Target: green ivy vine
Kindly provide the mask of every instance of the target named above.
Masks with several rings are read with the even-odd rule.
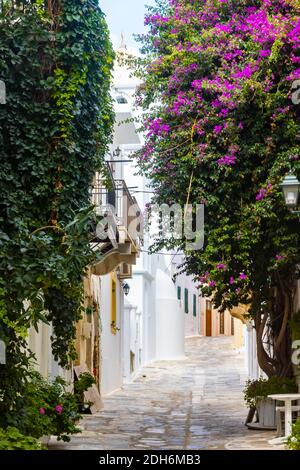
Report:
[[[54,356],[65,367],[74,356],[75,322],[80,318],[83,294],[82,280],[86,267],[95,257],[89,243],[89,233],[93,212],[90,206],[89,191],[94,173],[102,168],[114,121],[110,92],[111,73],[114,57],[104,16],[96,0],[76,0],[11,2],[7,0],[0,7],[0,79],[6,83],[6,105],[0,105],[0,302],[0,336],[7,344],[7,363],[5,375],[0,378],[0,414],[6,410],[16,408],[22,392],[22,384],[26,384],[31,357],[24,331],[32,325],[38,328],[39,321],[52,322],[53,328],[52,344]]]

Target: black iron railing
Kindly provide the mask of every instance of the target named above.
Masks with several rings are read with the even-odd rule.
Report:
[[[105,180],[98,174],[95,178],[91,193],[92,197],[92,203],[95,207],[97,214],[104,215],[108,213],[115,215],[117,227],[125,227],[127,231],[131,228],[130,234],[133,240],[142,243],[142,238],[140,232],[142,220],[141,219],[141,212],[134,196],[132,196],[124,180],[120,179],[114,179],[109,166],[108,167],[109,173],[109,178]],[[134,228],[136,227],[137,229],[136,234]]]
[[[106,166],[106,178],[105,178],[97,172],[91,189],[92,203],[95,207],[97,211],[108,206],[109,205],[116,209],[117,200],[116,191],[116,187],[112,172],[109,163]]]

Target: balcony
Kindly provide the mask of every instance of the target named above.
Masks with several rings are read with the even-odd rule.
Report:
[[[123,273],[128,271],[128,277],[131,277],[131,266],[136,263],[136,259],[139,254],[142,238],[140,232],[142,224],[141,212],[136,200],[131,194],[124,180],[118,179],[114,179],[109,166],[107,166],[107,177],[105,180],[100,174],[96,174],[91,194],[92,196],[92,203],[95,207],[96,213],[100,220],[96,229],[96,235],[93,241],[94,249],[100,249],[103,256],[100,262],[93,266],[93,273],[97,275],[102,275],[112,272],[118,265]],[[127,269],[125,265],[129,265]]]

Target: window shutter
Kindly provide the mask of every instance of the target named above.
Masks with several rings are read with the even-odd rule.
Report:
[[[189,289],[185,288],[185,296],[184,301],[185,309],[185,313],[188,314],[189,312],[188,297],[188,290]]]
[[[179,286],[177,286],[177,296],[178,300],[181,300],[181,287]]]
[[[197,315],[197,297],[194,293],[193,298],[193,316],[196,317]]]

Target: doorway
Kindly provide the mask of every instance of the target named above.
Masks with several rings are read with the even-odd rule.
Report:
[[[220,335],[224,335],[225,333],[225,316],[224,312],[220,312],[219,317],[220,324],[219,327],[219,333]]]
[[[206,301],[206,336],[212,336],[212,305],[211,301],[207,300]]]

